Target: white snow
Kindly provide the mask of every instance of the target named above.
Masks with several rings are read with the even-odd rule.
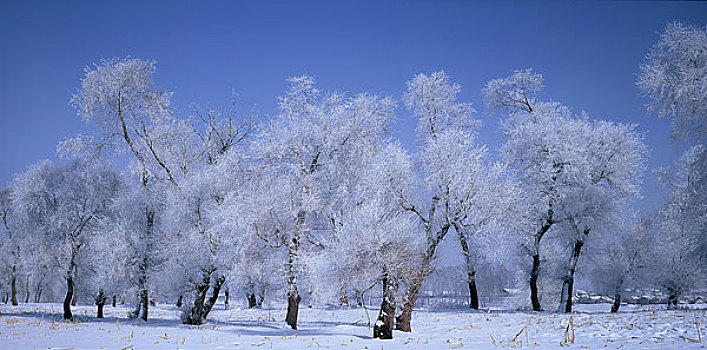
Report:
[[[700,349],[707,347],[707,333],[705,304],[696,310],[667,311],[655,306],[643,308],[623,305],[624,311],[617,314],[605,312],[609,304],[577,305],[580,312],[569,314],[491,311],[475,312],[464,310],[434,311],[416,311],[412,323],[413,333],[395,332],[393,341],[372,339],[372,330],[363,309],[302,309],[300,315],[300,330],[292,331],[283,324],[285,308],[268,310],[223,310],[223,305],[213,312],[208,323],[199,327],[182,325],[177,316],[178,310],[172,307],[160,305],[151,309],[151,319],[146,323],[124,318],[129,308],[106,306],[106,318],[102,320],[94,319],[95,309],[91,306],[79,306],[74,309],[79,321],[74,323],[66,323],[60,318],[61,304],[22,304],[16,307],[4,304],[0,308],[0,349],[255,349],[259,348],[288,349],[348,348],[355,349],[485,349],[533,347],[544,349],[574,348],[579,349]]]

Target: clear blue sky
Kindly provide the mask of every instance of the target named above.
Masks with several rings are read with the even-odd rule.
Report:
[[[227,106],[232,89],[239,93],[241,110],[245,113],[256,106],[263,117],[274,113],[276,97],[284,90],[286,77],[306,73],[316,77],[322,89],[355,92],[367,91],[399,98],[405,88],[405,81],[417,73],[444,69],[463,87],[461,98],[474,104],[485,124],[480,138],[495,151],[500,143],[497,120],[488,116],[479,92],[487,80],[508,75],[515,69],[531,67],[545,75],[545,96],[570,106],[576,111],[586,110],[591,117],[639,124],[652,150],[651,167],[670,164],[678,155],[675,145],[668,141],[669,123],[646,115],[634,81],[640,62],[668,21],[677,21],[703,26],[707,24],[707,2],[475,2],[453,1],[326,2],[154,1],[4,1],[0,2],[0,186],[8,185],[14,174],[24,171],[30,164],[45,158],[55,158],[55,148],[58,141],[89,131],[67,102],[78,86],[84,68],[103,58],[130,56],[158,61],[157,85],[174,93],[173,102],[179,114],[188,114],[190,103]],[[400,108],[397,137],[409,148],[413,148],[414,123],[406,110]],[[661,196],[654,186],[655,177],[649,174],[646,180],[644,205],[652,208]]]

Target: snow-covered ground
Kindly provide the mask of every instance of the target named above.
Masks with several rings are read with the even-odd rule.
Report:
[[[94,319],[95,307],[81,306],[75,308],[78,322],[66,323],[60,318],[61,304],[24,304],[14,307],[3,303],[0,307],[0,349],[294,349],[344,348],[349,349],[483,349],[536,347],[540,349],[572,348],[583,349],[707,349],[707,324],[705,305],[692,310],[667,311],[655,305],[643,308],[624,305],[621,314],[606,313],[609,304],[577,305],[579,311],[570,315],[562,314],[495,311],[473,312],[462,310],[434,311],[417,311],[414,316],[412,333],[394,332],[395,339],[384,341],[372,339],[367,316],[363,309],[346,309],[302,308],[300,316],[300,331],[288,330],[283,323],[284,309],[264,310],[223,309],[222,305],[210,315],[210,322],[200,327],[181,325],[176,308],[160,305],[151,309],[151,320],[146,323],[126,319],[127,308],[106,306],[106,318],[102,320]],[[376,310],[369,310],[371,319],[375,317]]]

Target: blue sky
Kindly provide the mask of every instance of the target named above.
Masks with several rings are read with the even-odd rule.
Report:
[[[355,93],[365,91],[399,98],[405,89],[405,82],[417,73],[444,70],[463,88],[460,98],[473,103],[484,123],[480,139],[496,152],[500,141],[497,118],[489,115],[481,101],[480,91],[487,80],[508,75],[516,69],[531,67],[545,76],[545,97],[564,103],[578,112],[584,110],[592,117],[638,124],[652,150],[651,168],[672,163],[680,152],[668,139],[670,123],[645,114],[642,100],[634,84],[640,62],[667,23],[675,21],[703,26],[707,24],[707,2],[494,2],[436,1],[343,2],[137,1],[102,2],[98,1],[5,1],[0,2],[0,187],[9,184],[13,176],[40,159],[55,158],[56,142],[90,130],[67,103],[79,84],[84,68],[104,58],[132,56],[158,61],[156,81],[162,89],[174,92],[173,102],[178,114],[189,114],[189,103],[227,107],[233,89],[239,94],[240,109],[244,114],[255,108],[263,119],[275,112],[276,97],[286,88],[286,77],[304,74],[316,76],[321,89]],[[401,103],[396,135],[411,151],[414,147],[414,122]],[[654,208],[662,193],[654,186],[655,177],[648,173],[641,207]]]

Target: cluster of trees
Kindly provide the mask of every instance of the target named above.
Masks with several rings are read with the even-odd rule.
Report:
[[[668,189],[666,201],[657,214],[641,215],[632,213],[629,202],[638,196],[649,150],[635,126],[590,118],[559,103],[542,99],[543,76],[529,69],[488,83],[482,93],[490,112],[499,114],[504,143],[497,161],[476,138],[480,124],[471,105],[457,100],[461,87],[443,72],[420,74],[409,81],[402,102],[417,122],[415,153],[407,152],[390,134],[398,109],[395,99],[363,93],[353,96],[319,91],[310,76],[290,78],[288,90],[278,99],[278,114],[260,126],[236,114],[235,104],[225,111],[195,107],[191,117],[177,117],[170,107],[170,95],[153,85],[154,62],[131,58],[108,60],[86,71],[78,93],[70,99],[81,117],[95,127],[92,135],[81,135],[59,144],[60,162],[42,161],[16,177],[8,188],[0,191],[0,212],[3,223],[2,288],[15,305],[19,288],[24,282],[26,297],[58,290],[61,282],[65,318],[72,319],[71,304],[79,295],[90,296],[98,307],[98,318],[108,300],[135,300],[133,316],[147,320],[151,301],[174,302],[181,306],[183,323],[203,324],[222,291],[237,290],[253,308],[280,291],[287,302],[286,324],[297,330],[301,298],[333,298],[347,304],[350,296],[362,301],[362,294],[379,287],[383,300],[373,336],[391,339],[394,329],[409,331],[417,295],[434,269],[440,244],[450,232],[461,248],[471,308],[479,309],[476,268],[482,262],[511,262],[522,275],[533,311],[543,310],[543,295],[556,294],[560,312],[571,312],[574,281],[578,270],[588,274],[597,286],[615,294],[617,312],[624,287],[658,285],[670,294],[672,306],[705,275],[707,154],[704,144],[707,127],[707,34],[703,29],[670,24],[642,67],[638,85],[662,116],[675,117],[675,134],[694,143],[673,170],[663,169],[661,179]]]

